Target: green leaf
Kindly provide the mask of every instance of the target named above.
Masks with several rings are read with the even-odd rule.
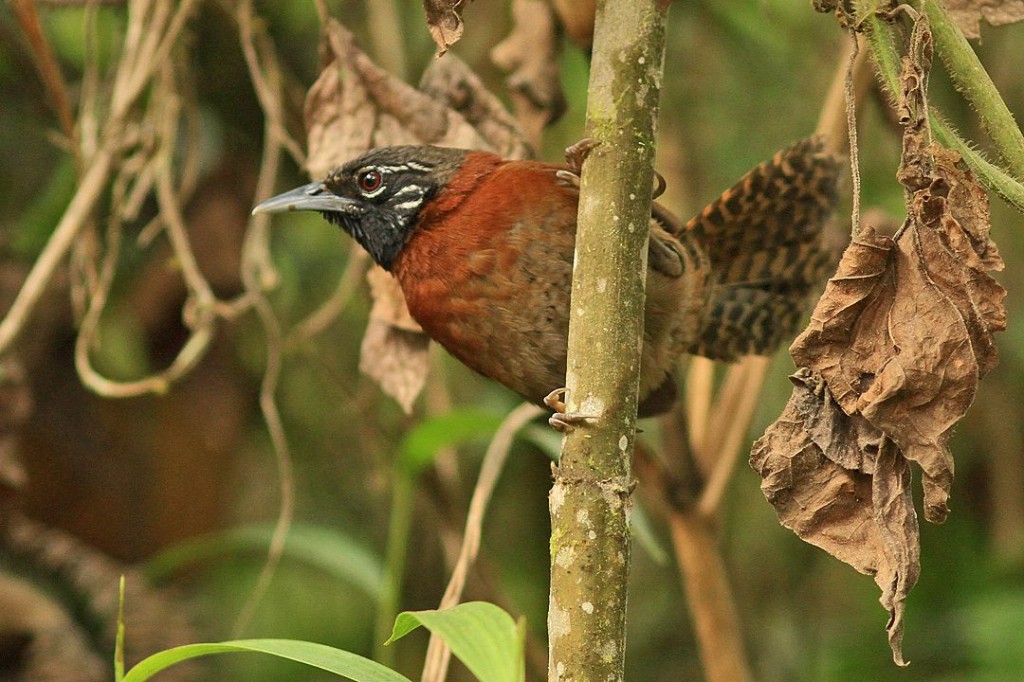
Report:
[[[115,682],[122,682],[124,678],[125,657],[124,652],[125,627],[124,620],[125,586],[125,576],[122,574],[119,579],[117,625],[115,640],[114,665]]]
[[[297,560],[319,569],[332,576],[356,586],[376,601],[380,598],[383,579],[383,570],[380,559],[364,545],[337,529],[310,525],[296,524],[290,528],[283,555],[286,559]],[[146,564],[146,575],[155,582],[161,582],[185,567],[225,555],[245,552],[266,553],[274,528],[267,524],[233,529],[182,543],[162,552]]]
[[[400,451],[400,461],[406,472],[414,476],[431,463],[439,450],[445,447],[461,444],[478,438],[489,437],[497,430],[504,418],[504,414],[475,410],[456,410],[423,420],[403,440]]]
[[[387,643],[396,641],[421,625],[440,637],[473,674],[483,682],[521,682],[525,679],[523,635],[521,629],[505,611],[493,604],[485,602],[467,602],[445,610],[431,610],[401,613],[396,620],[393,632]]]
[[[272,639],[233,640],[220,643],[201,643],[172,648],[150,656],[137,664],[123,677],[123,682],[143,682],[159,672],[175,664],[189,659],[216,654],[244,652],[260,653],[294,661],[335,674],[355,682],[411,682],[407,678],[371,660],[355,654],[317,643],[292,640]]]

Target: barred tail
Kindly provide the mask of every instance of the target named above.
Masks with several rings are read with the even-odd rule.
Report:
[[[752,170],[684,226],[705,248],[712,268],[710,303],[698,336],[689,352],[716,359],[730,360],[744,354],[769,354],[795,333],[811,290],[823,279],[832,258],[823,245],[823,228],[835,209],[840,162],[835,155],[827,151],[820,135],[802,140]]]

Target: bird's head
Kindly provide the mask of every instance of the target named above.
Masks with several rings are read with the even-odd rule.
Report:
[[[373,150],[330,172],[324,180],[311,183],[266,200],[253,209],[253,214],[295,211],[318,211],[329,221],[342,227],[386,270],[390,270],[395,259],[415,229],[421,208],[442,190],[465,158],[467,150],[427,146],[393,146]]]

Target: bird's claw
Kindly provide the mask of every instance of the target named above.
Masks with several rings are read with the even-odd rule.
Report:
[[[563,399],[566,394],[568,389],[564,387],[560,387],[553,390],[543,398],[543,403],[548,407],[557,412],[565,412],[566,406]]]
[[[584,138],[565,149],[565,159],[569,169],[563,169],[556,171],[556,177],[566,185],[578,189],[580,185],[580,178],[583,163],[593,149],[601,144],[597,139],[588,137]],[[665,178],[659,172],[654,171],[656,184],[652,192],[652,199],[657,199],[665,192],[667,185]]]
[[[571,430],[577,425],[593,419],[591,415],[580,413],[572,413],[568,412],[563,398],[567,391],[565,387],[552,390],[543,400],[544,404],[555,411],[548,419],[549,425],[560,432],[565,433]]]
[[[589,154],[593,149],[602,143],[596,139],[591,137],[587,137],[580,140],[565,149],[565,159],[572,172],[578,176],[581,172],[583,163]]]
[[[555,172],[556,178],[560,181],[563,186],[570,187],[578,190],[580,187],[580,176],[574,171],[564,169],[560,169]]]
[[[665,191],[667,187],[667,183],[663,175],[655,170],[654,174],[657,184],[652,192],[652,200],[658,199]]]

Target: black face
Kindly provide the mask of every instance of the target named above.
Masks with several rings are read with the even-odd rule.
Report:
[[[326,219],[341,226],[367,250],[378,264],[388,271],[416,227],[419,213],[424,204],[443,189],[466,155],[466,150],[424,146],[396,146],[373,150],[333,171],[322,182],[321,189],[347,201],[337,207],[309,206],[314,210],[319,210]]]

